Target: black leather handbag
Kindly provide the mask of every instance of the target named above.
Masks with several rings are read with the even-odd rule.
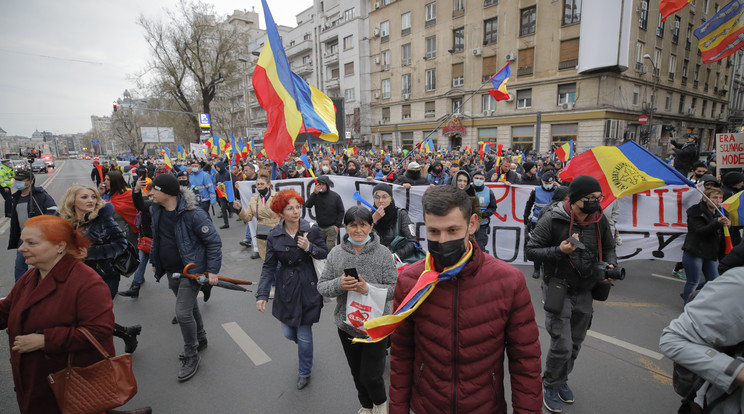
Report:
[[[131,242],[127,241],[127,246],[124,252],[123,252],[113,260],[113,264],[114,268],[120,275],[128,277],[134,273],[140,264],[138,250]]]

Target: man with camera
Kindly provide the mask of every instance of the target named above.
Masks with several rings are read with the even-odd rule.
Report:
[[[593,300],[606,300],[612,280],[624,279],[624,270],[614,268],[617,262],[614,238],[607,218],[603,215],[600,203],[604,198],[600,184],[594,177],[583,175],[575,178],[569,185],[569,200],[557,205],[540,218],[526,247],[526,257],[530,260],[542,262],[544,266],[542,290],[546,319],[545,324],[551,340],[543,375],[543,403],[550,412],[562,412],[562,402],[573,403],[574,397],[567,381],[592,320]]]

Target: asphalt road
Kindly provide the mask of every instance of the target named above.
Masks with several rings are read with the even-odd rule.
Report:
[[[254,294],[215,289],[209,303],[199,299],[210,345],[204,350],[198,374],[186,383],[177,383],[176,376],[180,366],[177,356],[183,350],[179,328],[169,322],[174,315],[175,299],[166,282],[156,283],[149,270],[138,299],[116,297],[114,306],[117,322],[125,325],[142,324],[140,343],[133,357],[139,392],[126,407],[152,406],[155,413],[356,413],[360,406],[332,319],[334,303],[326,304],[320,322],[314,326],[315,355],[312,382],[301,392],[295,388],[297,364],[296,345],[283,338],[279,324],[270,314],[261,314],[256,310]],[[658,354],[659,332],[683,309],[679,296],[683,283],[670,277],[672,263],[645,260],[624,263],[628,278],[616,284],[607,302],[595,302],[595,314],[591,330],[569,380],[577,401],[564,407],[564,413],[588,414],[605,413],[675,413],[680,401],[671,387],[671,361]],[[259,282],[261,259],[250,260],[251,251],[237,244],[244,236],[244,225],[232,218],[229,229],[219,230],[223,243],[222,275]],[[89,183],[90,161],[72,160],[58,163],[58,169],[37,179],[59,203],[65,190],[74,182]],[[0,413],[18,413],[9,363],[7,339],[0,340]],[[532,268],[520,265],[532,295],[544,355],[549,345],[540,298],[540,283],[530,277]],[[0,281],[0,298],[12,289],[15,251],[1,250],[0,261],[7,269]],[[7,243],[8,229],[4,219],[0,224],[0,243]],[[115,338],[116,351],[123,352],[123,343]],[[121,290],[129,286],[130,280],[123,278]]]

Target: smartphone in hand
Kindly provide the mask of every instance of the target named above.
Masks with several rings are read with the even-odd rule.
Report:
[[[348,276],[354,277],[358,282],[359,278],[358,273],[356,268],[346,268],[348,269],[344,269],[344,273]]]

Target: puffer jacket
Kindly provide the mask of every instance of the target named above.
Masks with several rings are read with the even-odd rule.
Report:
[[[544,280],[546,284],[554,276],[566,281],[573,292],[584,292],[592,289],[597,281],[592,276],[593,266],[600,261],[600,245],[602,250],[601,260],[610,264],[617,265],[614,236],[607,219],[600,210],[588,216],[583,223],[576,222],[568,212],[571,208],[567,201],[545,212],[539,220],[531,234],[525,250],[526,256],[528,260],[544,263]],[[578,233],[578,240],[585,245],[586,249],[577,249],[569,256],[560,251],[559,246],[562,241],[569,237],[574,233]]]
[[[257,300],[268,300],[272,283],[276,286],[275,296],[272,307],[272,315],[284,324],[293,327],[312,324],[319,320],[323,301],[317,289],[318,276],[315,271],[313,259],[325,259],[328,253],[324,238],[322,237],[318,226],[310,226],[306,220],[300,220],[299,230],[307,235],[310,246],[308,251],[301,249],[297,246],[297,236],[291,238],[284,228],[284,221],[282,221],[270,230],[267,239],[266,258],[262,268],[261,276],[256,294]]]
[[[408,414],[411,410],[418,414],[447,413],[507,413],[504,386],[504,355],[508,352],[512,391],[512,404],[514,413],[542,413],[541,353],[534,311],[524,277],[518,269],[483,252],[471,237],[473,256],[458,275],[450,280],[439,282],[420,307],[399,326],[391,337],[390,414]],[[396,288],[393,308],[397,308],[412,288],[425,268],[423,260],[410,266],[400,274]]]
[[[195,197],[191,190],[181,187],[176,209],[177,221],[175,232],[178,245],[178,250],[184,264],[195,263],[195,267],[189,270],[193,273],[201,273],[208,272],[218,274],[221,267],[222,253],[221,249],[222,245],[220,237],[206,212],[200,208],[196,208]],[[160,264],[159,244],[160,238],[159,225],[163,207],[154,203],[151,208],[153,236],[150,257],[151,262],[155,268],[155,276],[159,279],[165,273]]]
[[[56,206],[55,202],[49,194],[45,191],[43,187],[31,187],[30,196],[27,206],[28,217],[31,218],[36,216],[48,214],[51,215],[57,215]],[[16,207],[20,198],[20,191],[16,191],[11,197],[12,208],[11,206],[10,231],[8,249],[17,249],[20,241],[21,230],[16,211]]]
[[[697,257],[710,260],[717,260],[724,247],[723,225],[717,221],[718,214],[711,212],[707,205],[706,200],[701,202],[687,209],[687,220],[688,230],[683,245],[682,250]]]
[[[402,247],[398,249],[393,253],[397,254],[399,258],[404,259],[414,253],[416,241],[415,228],[406,210],[396,207],[397,220],[383,221],[378,221],[375,225],[374,230],[379,237],[380,244],[388,248],[395,238],[396,226],[397,224],[398,235],[407,239],[407,243]]]
[[[117,279],[121,276],[114,268],[112,260],[124,252],[127,247],[127,241],[126,234],[117,224],[113,217],[114,211],[113,205],[109,203],[105,203],[98,212],[97,216],[93,219],[84,223],[79,227],[84,228],[83,233],[93,244],[87,249],[87,255],[85,263],[96,271],[105,280]]]
[[[341,276],[346,268],[356,268],[359,275],[371,286],[387,289],[387,297],[383,314],[388,316],[391,312],[391,304],[398,275],[394,260],[389,250],[379,243],[379,238],[373,231],[370,235],[371,239],[358,254],[348,239],[349,235],[344,235],[342,243],[332,249],[327,258],[323,274],[319,275],[318,290],[323,297],[336,298],[336,306],[334,312],[334,320],[337,327],[353,337],[363,337],[367,336],[345,323],[347,292],[341,288],[340,281]]]

